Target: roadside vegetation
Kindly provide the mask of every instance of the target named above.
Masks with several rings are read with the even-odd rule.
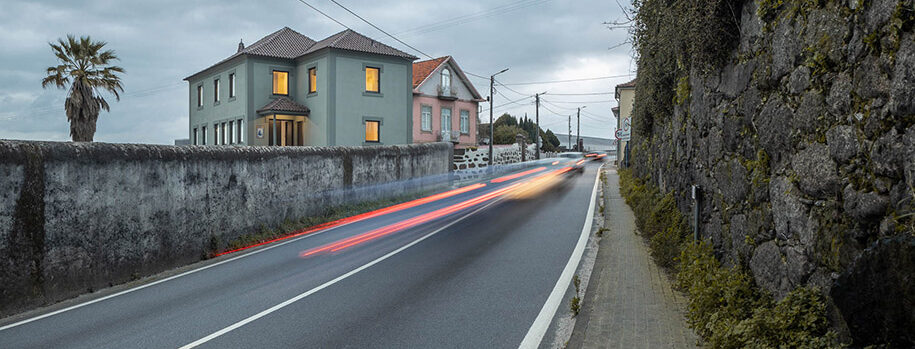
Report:
[[[633,176],[630,170],[620,170],[621,193],[633,210],[640,233],[649,243],[652,255],[656,262],[667,270],[675,273],[677,287],[689,297],[687,319],[690,326],[711,348],[829,348],[840,347],[833,332],[829,330],[825,297],[819,289],[804,287],[798,288],[779,301],[775,301],[767,292],[756,287],[750,274],[739,267],[723,267],[715,257],[709,243],[691,241],[688,222],[677,208],[672,195],[661,193],[658,188]]]
[[[278,226],[271,228],[263,226],[257,232],[243,235],[237,238],[224,243],[218,236],[212,234],[204,259],[211,258],[221,253],[295,234],[330,222],[416,199],[427,196],[431,192],[420,192],[386,199],[328,207],[320,213],[294,220],[287,220]]]

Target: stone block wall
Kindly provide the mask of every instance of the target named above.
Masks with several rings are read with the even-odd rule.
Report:
[[[697,184],[703,188],[700,225],[703,239],[710,241],[722,262],[749,270],[758,285],[779,299],[798,286],[816,286],[830,296],[833,326],[851,335],[857,345],[889,341],[904,346],[915,344],[915,221],[915,39],[915,2],[908,0],[789,2],[762,0],[737,2],[738,42],[726,64],[707,71],[693,68],[675,89],[678,98],[670,115],[655,115],[646,134],[633,134],[633,165],[637,174],[676,194],[682,212],[690,213],[690,185]],[[637,88],[636,110],[657,102],[650,99],[638,101],[641,86]]]
[[[225,242],[258,230],[321,212],[321,208],[354,202],[378,199],[449,186],[452,146],[446,143],[397,146],[361,147],[232,147],[136,145],[122,144],[0,141],[0,316],[65,299],[93,289],[98,289],[200,260],[213,239]]]

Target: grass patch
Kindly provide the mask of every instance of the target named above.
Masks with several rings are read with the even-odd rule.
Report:
[[[570,304],[570,309],[573,314],[573,317],[578,315],[580,312],[580,298],[577,296],[575,296],[571,299]]]
[[[271,229],[263,226],[255,233],[245,234],[224,244],[216,234],[211,236],[206,257],[210,258],[222,252],[229,251],[286,236],[291,235],[315,226],[348,217],[368,212],[385,207],[405,202],[427,196],[431,193],[427,191],[385,199],[328,207],[318,214],[294,220],[287,220],[278,226]]]
[[[595,233],[597,237],[602,237],[604,233],[609,231],[609,229],[604,227],[602,227]]]
[[[797,288],[783,299],[777,302],[766,292],[756,287],[750,275],[737,267],[723,268],[713,254],[712,248],[706,242],[696,243],[688,239],[688,224],[677,208],[674,197],[670,194],[663,194],[654,186],[633,176],[630,170],[620,170],[621,192],[635,213],[637,225],[649,241],[652,255],[659,265],[676,272],[676,286],[688,295],[687,322],[705,341],[710,348],[826,348],[840,347],[833,332],[828,328],[825,297],[819,290],[805,287]]]

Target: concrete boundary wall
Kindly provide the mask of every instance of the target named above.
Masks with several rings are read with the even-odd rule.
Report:
[[[326,207],[448,187],[453,150],[448,143],[369,147],[239,147],[183,146],[8,141],[0,140],[0,316],[69,298],[93,289],[98,289],[200,260],[213,238],[224,242],[288,220],[314,215]]]

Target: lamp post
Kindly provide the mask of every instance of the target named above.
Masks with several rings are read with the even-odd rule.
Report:
[[[583,152],[583,147],[579,147],[580,141],[580,115],[581,109],[587,108],[585,107],[587,106],[583,106],[578,108],[577,115],[577,130],[576,143],[576,147],[578,151]]]
[[[493,105],[494,83],[494,77],[509,70],[509,68],[506,68],[496,73],[491,75],[490,80],[490,94],[489,98],[490,108],[489,112],[490,116],[489,121],[490,121],[489,144],[489,148],[488,165],[490,168],[493,164],[493,148],[494,136],[493,113]]]

